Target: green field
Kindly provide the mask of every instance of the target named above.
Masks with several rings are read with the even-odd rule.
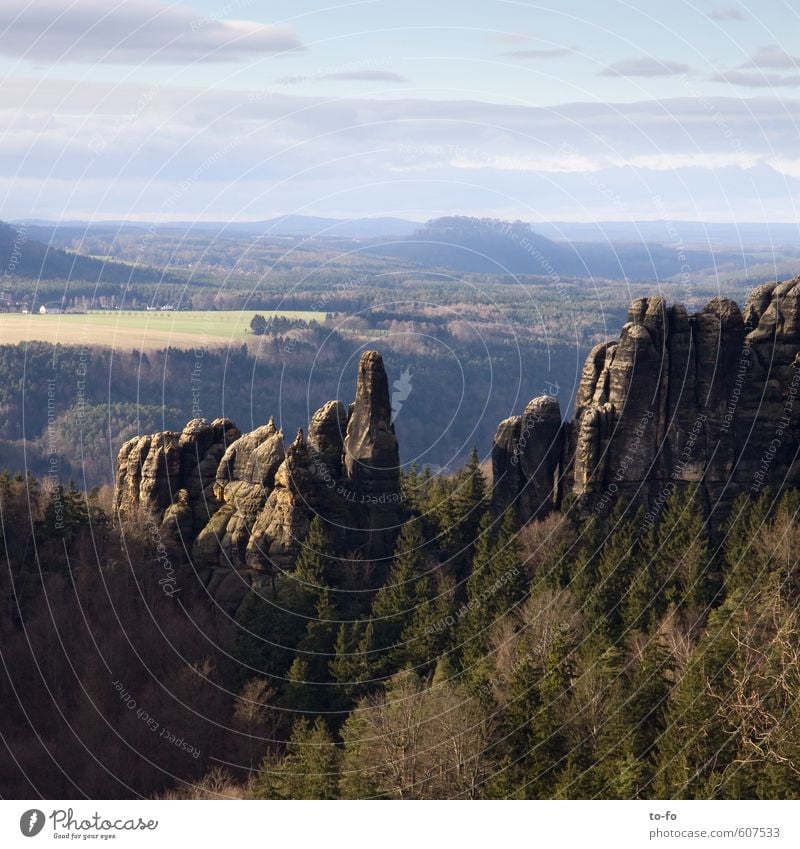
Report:
[[[100,345],[116,348],[156,349],[169,346],[177,348],[216,347],[257,339],[249,332],[249,324],[255,314],[324,321],[325,312],[297,311],[258,311],[202,311],[180,312],[107,311],[78,314],[41,315],[35,314],[0,313],[0,344],[14,344],[27,341],[42,341],[67,345]]]

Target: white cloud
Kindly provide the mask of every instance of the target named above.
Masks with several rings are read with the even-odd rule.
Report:
[[[291,28],[243,20],[226,20],[200,16],[182,4],[165,5],[157,0],[126,0],[115,5],[104,0],[73,0],[69,3],[52,0],[4,0],[0,6],[0,54],[38,62],[115,63],[182,63],[198,61],[233,61],[302,47]],[[232,11],[249,4],[246,0],[233,0],[227,5]]]
[[[504,44],[519,44],[529,42],[534,39],[531,34],[522,32],[510,32],[508,33],[502,33],[491,36],[491,41]]]
[[[708,15],[712,20],[721,21],[738,21],[745,20],[745,16],[742,10],[738,7],[726,7],[712,10]]]
[[[646,77],[677,76],[688,73],[692,70],[688,65],[668,60],[661,60],[650,57],[642,57],[621,61],[608,66],[599,72],[600,76]]]
[[[767,164],[779,173],[795,178],[800,178],[800,159],[792,158],[773,157],[767,159]]]
[[[765,68],[781,70],[800,70],[800,58],[792,55],[782,48],[777,45],[769,45],[760,48],[754,56],[747,62],[740,67],[745,68]]]

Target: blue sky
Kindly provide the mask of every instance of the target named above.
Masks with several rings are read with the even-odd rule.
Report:
[[[563,2],[556,4],[513,2],[255,2],[251,0],[205,0],[168,4],[152,0],[4,0],[0,10],[0,72],[3,76],[0,218],[260,219],[283,213],[343,216],[394,215],[422,219],[443,213],[484,214],[531,220],[618,220],[665,217],[711,220],[796,220],[800,164],[797,126],[800,98],[800,14],[786,2]]]

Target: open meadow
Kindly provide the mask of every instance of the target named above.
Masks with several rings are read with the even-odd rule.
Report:
[[[324,321],[326,313],[307,311],[232,311],[99,311],[80,314],[38,314],[0,313],[0,344],[14,344],[22,342],[39,341],[65,345],[79,345],[86,344],[140,349],[214,347],[243,342],[253,338],[249,328],[251,319],[258,312],[266,317],[275,316],[297,319]]]

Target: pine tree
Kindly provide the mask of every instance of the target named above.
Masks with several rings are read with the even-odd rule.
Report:
[[[603,635],[613,643],[619,642],[625,631],[624,610],[625,600],[640,565],[640,522],[634,517],[627,515],[625,506],[619,502],[611,519],[611,527],[602,549],[598,566],[597,582],[593,592],[588,597],[588,608],[591,620]]]
[[[714,795],[722,773],[735,755],[735,741],[722,716],[722,703],[713,693],[730,693],[729,665],[736,652],[732,618],[737,605],[727,603],[710,614],[705,634],[696,647],[687,667],[670,699],[662,734],[658,742],[658,760],[653,782],[653,795],[657,798],[708,798]]]
[[[674,490],[667,499],[662,516],[657,528],[655,540],[657,573],[657,581],[664,589],[666,603],[673,602],[685,605],[702,612],[717,594],[718,586],[713,576],[705,521],[695,486],[687,491]]]
[[[404,524],[397,541],[395,553],[387,582],[377,593],[372,608],[376,647],[383,650],[386,664],[395,670],[402,667],[407,659],[402,636],[413,620],[419,605],[433,599],[432,563],[427,553],[419,519],[412,519]]]
[[[300,615],[308,617],[313,616],[323,590],[335,585],[336,560],[334,556],[334,548],[324,520],[319,516],[315,516],[310,525],[308,534],[303,543],[293,571],[288,578],[292,585],[291,595],[295,602],[294,611]]]
[[[345,691],[335,685],[329,665],[335,660],[337,634],[339,630],[338,615],[330,599],[329,589],[325,588],[320,593],[313,618],[309,620],[303,636],[297,644],[297,656],[289,672],[290,686],[287,707],[299,707],[292,699],[300,697],[303,710],[309,713],[329,712],[341,709],[344,705]]]
[[[623,709],[632,725],[631,746],[630,752],[639,762],[652,766],[654,758],[656,742],[664,730],[668,696],[670,692],[670,680],[674,671],[671,659],[658,637],[654,636],[648,640],[629,678],[628,694]],[[640,772],[639,776],[643,781],[649,779],[645,772]]]
[[[283,759],[267,757],[261,766],[254,785],[253,796],[257,799],[281,799],[285,800],[302,799],[326,800],[338,798],[338,786],[341,755],[323,719],[319,716],[312,725],[306,717],[296,720]]]
[[[455,603],[455,585],[453,579],[440,574],[438,582],[427,576],[419,580],[415,587],[415,595],[419,601],[410,620],[404,628],[401,637],[405,663],[420,674],[424,674],[449,650],[454,648],[456,634]]]
[[[343,624],[340,634],[341,640],[337,636],[336,654],[331,664],[331,676],[343,686],[343,690],[350,699],[357,699],[369,692],[378,685],[387,665],[384,657],[376,648],[374,623],[371,619],[354,623],[349,626]]]
[[[477,671],[485,652],[490,628],[500,618],[523,602],[528,592],[528,581],[520,560],[517,539],[518,529],[517,520],[513,510],[507,509],[503,515],[496,533],[492,533],[491,519],[487,516],[482,519],[472,572],[467,583],[467,602],[457,611],[464,666],[475,666]]]
[[[424,500],[425,494],[421,488],[422,482],[420,476],[417,462],[413,461],[407,472],[401,469],[401,491],[403,495],[403,500],[406,506],[411,510],[420,512],[424,512]]]
[[[310,665],[307,658],[301,655],[297,655],[290,666],[283,692],[282,704],[286,709],[305,714],[312,715],[318,711],[318,697],[314,690],[314,685],[311,679]]]
[[[531,719],[531,738],[533,744],[526,758],[528,778],[526,786],[526,798],[552,799],[561,773],[565,766],[569,748],[566,733],[565,713],[564,709],[570,680],[569,648],[561,636],[554,640],[545,662],[543,673],[537,685],[539,706]]]
[[[528,778],[528,754],[533,746],[531,719],[541,706],[538,689],[535,685],[538,675],[530,658],[524,658],[514,669],[509,681],[507,702],[497,714],[497,725],[495,748],[498,758],[498,767],[489,782],[487,793],[491,798],[510,799],[527,798],[526,785]]]
[[[599,567],[605,535],[597,517],[593,514],[580,525],[579,532],[579,544],[577,553],[569,571],[569,578],[567,585],[580,608],[587,608],[589,599],[597,584]]]
[[[294,660],[294,648],[302,637],[308,621],[292,612],[293,599],[289,597],[292,587],[282,582],[271,599],[253,591],[246,596],[236,616],[237,626],[234,655],[239,665],[240,684],[253,675],[261,675],[267,677],[276,689]]]
[[[769,566],[762,557],[757,542],[766,529],[771,498],[769,492],[764,491],[756,501],[751,500],[747,493],[742,493],[734,502],[725,530],[723,547],[724,553],[724,588],[727,595],[737,592],[749,592],[766,576]]]
[[[472,561],[481,520],[486,510],[486,481],[481,469],[477,449],[472,448],[467,466],[457,476],[454,490],[447,502],[447,517],[443,523],[446,528],[444,536],[447,548],[451,555],[452,570],[458,577],[467,574]]]
[[[501,711],[497,746],[499,757],[499,766],[490,783],[488,794],[495,798],[518,799],[544,799],[553,798],[566,765],[569,748],[562,711],[569,679],[565,645],[556,639],[543,668],[536,668],[531,658],[523,658],[513,669],[509,683],[507,703]]]

